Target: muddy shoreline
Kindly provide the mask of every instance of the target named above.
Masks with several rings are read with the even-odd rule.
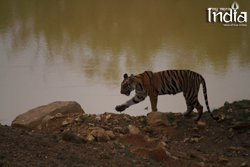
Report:
[[[222,107],[213,110],[213,114],[220,117],[220,121],[214,121],[206,111],[198,123],[192,120],[197,114],[195,112],[185,118],[181,113],[164,113],[168,120],[168,124],[149,124],[149,120],[148,116],[138,116],[136,117],[125,114],[104,113],[99,115],[82,113],[66,114],[59,117],[51,118],[41,124],[38,128],[31,130],[20,128],[16,128],[4,125],[0,125],[0,166],[130,166],[216,166],[250,166],[250,100],[243,100],[231,103],[225,103]],[[65,133],[74,135],[67,138],[63,137]],[[112,132],[111,136],[105,135]],[[64,120],[68,120],[67,124]],[[87,137],[92,136],[92,139]]]

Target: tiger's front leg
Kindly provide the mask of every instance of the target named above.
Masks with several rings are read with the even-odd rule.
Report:
[[[124,111],[124,110],[132,105],[136,104],[144,100],[147,96],[146,94],[136,94],[135,96],[123,104],[119,105],[118,105],[115,107],[116,111],[120,112]]]
[[[157,110],[158,112],[157,105],[158,99],[158,95],[156,94],[151,94],[150,97],[151,107],[152,111],[156,112]]]
[[[115,111],[121,112],[125,110],[127,108],[129,108],[125,105],[127,104],[123,104],[121,105],[117,105],[115,109],[117,110]]]

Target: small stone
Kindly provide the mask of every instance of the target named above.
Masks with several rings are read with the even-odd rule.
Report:
[[[124,115],[123,120],[127,122],[131,121],[126,115],[125,117]]]
[[[222,156],[218,158],[218,162],[221,163],[228,163],[229,160],[226,158]]]
[[[53,116],[47,115],[47,116],[43,118],[42,122],[46,122],[54,118]]]
[[[167,156],[171,157],[171,153],[170,152],[166,150],[167,151],[165,151]]]
[[[199,129],[205,129],[206,127],[206,123],[204,122],[198,121],[197,125]]]
[[[122,127],[114,127],[113,131],[119,133],[124,133],[124,131]]]
[[[167,144],[166,143],[161,141],[161,142],[158,143],[158,147],[160,147],[164,149],[165,149],[165,147]]]
[[[206,166],[204,162],[201,162],[199,163],[200,167],[206,167]]]
[[[179,158],[175,156],[171,156],[171,158],[173,158],[175,160],[179,160]]]
[[[248,166],[247,162],[243,162],[241,165],[241,167],[248,167]]]
[[[113,125],[115,125],[119,124],[119,121],[116,119],[113,120]]]
[[[56,118],[60,118],[63,117],[62,113],[57,113],[55,116]]]
[[[153,131],[153,127],[151,126],[147,126],[143,128],[146,132],[150,132],[149,133]]]
[[[41,124],[37,126],[37,130],[42,130],[42,125]]]
[[[234,151],[238,151],[243,149],[240,147],[229,147],[229,150]]]
[[[108,130],[110,131],[105,131],[107,135],[108,135],[111,140],[114,140],[116,136],[114,135],[113,131],[112,131]]]
[[[168,126],[170,125],[169,121],[166,115],[167,114],[165,114],[161,112],[152,112],[148,113],[148,114],[146,118],[149,125],[154,126],[159,126],[163,125]]]
[[[191,138],[190,141],[190,143],[198,142],[199,140],[199,138]]]
[[[82,122],[83,121],[82,116],[78,116],[75,120],[75,121],[80,122]]]
[[[100,121],[101,120],[101,116],[99,115],[98,115],[94,118],[98,121]]]
[[[190,138],[185,138],[183,141],[184,143],[190,140]]]
[[[140,134],[140,132],[139,128],[138,128],[135,126],[130,124],[129,126],[128,124],[129,133],[132,134]]]
[[[205,156],[204,158],[200,153],[194,151],[190,151],[190,157],[193,158],[197,158],[205,162],[206,160]]]
[[[65,119],[62,123],[62,126],[67,126],[65,125],[71,124],[66,120]]]
[[[98,133],[97,138],[98,142],[106,142],[110,140],[109,136],[107,134],[104,130],[99,130]]]
[[[228,113],[232,113],[233,111],[231,108],[227,110]]]
[[[245,109],[244,111],[245,113],[249,113],[249,109]]]
[[[90,135],[87,135],[86,139],[90,141],[94,141],[96,139],[92,134],[88,134]]]
[[[87,142],[87,140],[81,137],[76,135],[76,134],[69,132],[63,132],[62,135],[62,139],[66,141],[72,142],[76,142],[85,143]]]
[[[111,117],[111,114],[109,114],[105,117],[108,121]]]

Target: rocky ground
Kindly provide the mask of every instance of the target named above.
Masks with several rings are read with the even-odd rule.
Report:
[[[139,167],[154,166],[195,166],[233,166],[250,166],[250,100],[243,100],[229,104],[226,102],[221,108],[213,110],[214,115],[221,119],[215,122],[208,113],[204,113],[201,119],[198,123],[194,122],[192,118],[196,116],[195,112],[185,118],[181,113],[159,113],[155,115],[150,113],[148,116],[139,116],[135,117],[124,114],[118,114],[106,113],[99,115],[86,114],[82,113],[50,116],[45,117],[42,123],[34,130],[29,130],[0,125],[0,166],[96,166],[135,166]]]

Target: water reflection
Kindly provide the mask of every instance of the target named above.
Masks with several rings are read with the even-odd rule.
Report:
[[[1,70],[0,75],[1,81],[13,67],[28,67],[24,72],[32,78],[36,78],[40,82],[44,82],[44,87],[55,85],[62,86],[87,87],[91,85],[102,84],[101,91],[106,93],[112,89],[118,89],[122,74],[126,72],[135,74],[148,70],[158,71],[173,68],[191,69],[206,75],[210,75],[227,77],[233,66],[239,68],[243,71],[249,71],[250,65],[250,52],[249,48],[250,40],[250,26],[244,27],[223,27],[221,23],[208,23],[206,11],[207,7],[229,7],[233,3],[226,0],[220,1],[185,1],[159,0],[155,1],[147,0],[128,0],[76,1],[70,1],[62,0],[58,1],[4,0],[0,0],[0,36]],[[250,1],[236,1],[240,6],[239,10],[249,12]],[[2,80],[1,92],[5,90],[6,83]],[[63,77],[68,77],[71,81],[66,83]],[[55,78],[54,85],[50,83],[51,77]],[[58,76],[62,81],[56,80]],[[17,75],[15,70],[12,75]]]

